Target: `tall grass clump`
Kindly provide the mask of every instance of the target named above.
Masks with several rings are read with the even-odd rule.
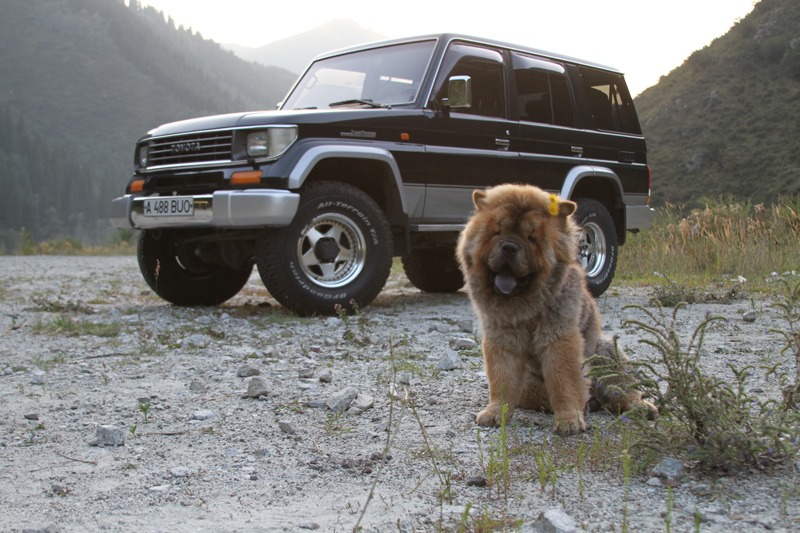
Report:
[[[800,325],[800,282],[792,286],[787,284],[777,306],[782,311],[784,326],[773,331],[784,339],[784,347],[770,365],[737,367],[728,363],[731,376],[717,377],[704,370],[701,362],[705,333],[721,318],[709,317],[696,328],[688,343],[684,344],[675,332],[676,318],[682,307],[677,305],[669,316],[638,307],[647,316],[647,320],[635,320],[628,322],[644,334],[642,341],[655,349],[655,355],[635,363],[639,371],[639,388],[654,401],[660,412],[654,424],[639,417],[630,417],[637,429],[637,446],[661,453],[682,456],[705,468],[727,470],[748,466],[765,467],[790,462],[797,457],[800,444]],[[754,395],[748,383],[750,376],[761,371],[767,379],[778,385],[779,393],[769,397],[763,394]]]
[[[627,238],[625,246],[621,247],[618,275],[624,279],[645,277],[657,272],[673,277],[684,276],[710,278],[726,275],[760,278],[774,271],[780,272],[797,269],[800,264],[800,251],[797,245],[800,240],[800,195],[782,198],[774,205],[755,204],[730,200],[710,201],[702,208],[687,210],[683,207],[670,204],[657,208],[655,225]]]

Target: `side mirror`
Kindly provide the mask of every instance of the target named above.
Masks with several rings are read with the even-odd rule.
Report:
[[[463,75],[461,76],[453,76],[448,79],[448,98],[442,103],[451,109],[467,109],[472,107],[472,85],[470,76]]]

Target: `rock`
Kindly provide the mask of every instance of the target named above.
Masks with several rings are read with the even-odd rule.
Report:
[[[237,371],[237,377],[244,378],[256,376],[260,375],[261,373],[260,369],[250,365],[242,365]]]
[[[188,478],[190,475],[190,471],[187,467],[181,466],[177,466],[179,467],[174,467],[170,469],[170,475],[174,478]]]
[[[343,389],[329,397],[326,404],[329,409],[335,412],[343,412],[347,410],[359,394],[357,389],[353,387],[348,387]]]
[[[38,421],[39,419],[39,414],[37,413],[32,413],[30,414],[25,414],[24,417],[27,420],[34,421]]]
[[[113,447],[124,446],[126,437],[125,431],[121,428],[111,425],[98,425],[96,428],[96,439],[91,443],[93,446],[106,447]]]
[[[461,369],[462,365],[459,354],[455,350],[451,349],[447,349],[443,355],[440,358],[437,364],[438,368],[443,371],[449,371],[457,369]]]
[[[662,480],[658,477],[654,476],[647,480],[646,484],[649,486],[654,487],[661,487],[664,485],[663,484]]]
[[[320,525],[314,522],[305,522],[303,523],[298,524],[299,529],[312,530],[316,530],[320,528]]]
[[[284,433],[290,434],[294,434],[296,433],[296,429],[295,428],[290,422],[286,421],[279,421],[279,426],[280,430]]]
[[[298,378],[301,379],[309,379],[314,377],[314,369],[312,368],[303,368],[298,371]]]
[[[652,469],[652,474],[665,481],[665,483],[673,487],[677,486],[684,473],[684,467],[681,461],[671,458],[665,458],[657,465]]]
[[[35,385],[45,385],[45,372],[40,370],[33,370],[29,376],[29,380],[30,384]]]
[[[755,311],[754,310],[750,310],[746,312],[745,312],[742,317],[743,321],[750,323],[752,323],[756,321],[757,315]]]
[[[472,486],[484,488],[488,485],[487,479],[481,476],[475,476],[467,478],[466,482],[467,486]]]
[[[208,410],[198,410],[193,413],[191,417],[192,420],[203,421],[212,421],[217,420],[218,416],[214,411]]]
[[[534,523],[523,529],[527,532],[548,533],[572,533],[578,531],[575,521],[563,511],[558,509],[551,509],[542,513]]]
[[[477,348],[478,344],[475,340],[468,338],[458,338],[452,339],[449,343],[450,347],[454,350],[472,350]]]
[[[208,388],[207,384],[203,381],[198,379],[193,379],[189,386],[189,390],[193,392],[206,392]]]
[[[332,374],[332,370],[328,368],[321,370],[318,376],[319,381],[323,383],[331,383],[333,378]]]
[[[351,409],[357,409],[361,412],[365,411],[373,407],[375,402],[373,397],[365,394],[359,393],[358,395],[351,405]]]
[[[261,377],[254,377],[249,380],[247,392],[242,396],[245,398],[252,398],[257,399],[263,396],[268,396],[270,392],[270,389],[265,379]]]

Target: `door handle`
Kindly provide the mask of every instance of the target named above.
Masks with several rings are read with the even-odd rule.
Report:
[[[583,147],[577,146],[572,146],[571,149],[572,154],[578,157],[583,157]]]
[[[495,141],[496,146],[502,150],[507,150],[510,148],[510,144],[511,144],[509,139],[496,138]]]

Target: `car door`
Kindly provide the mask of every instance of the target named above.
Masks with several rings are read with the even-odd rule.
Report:
[[[518,148],[520,155],[518,171],[520,181],[532,184],[548,190],[560,190],[565,177],[571,168],[582,163],[583,147],[576,140],[574,102],[565,73],[565,68],[559,63],[532,55],[513,52],[512,59],[514,88],[511,108],[519,118],[519,138],[514,140],[514,145]]]
[[[502,50],[463,42],[450,43],[442,61],[429,104],[430,110],[425,130],[426,142],[426,199],[424,211],[426,222],[463,223],[466,217],[473,209],[471,196],[474,189],[516,180],[515,163],[518,154],[511,148],[511,140],[516,134],[517,123],[508,119],[506,57]],[[470,80],[472,96],[468,107],[450,108],[448,104],[448,80],[454,77]]]

